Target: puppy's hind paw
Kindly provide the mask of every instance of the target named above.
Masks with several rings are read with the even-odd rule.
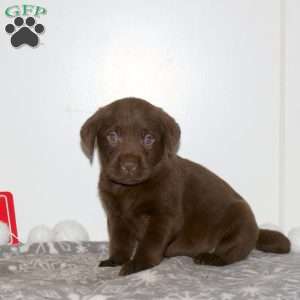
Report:
[[[211,253],[203,253],[201,254],[200,254],[194,258],[194,263],[197,264],[205,265],[218,266],[222,266],[226,265],[226,262],[220,257],[215,254]]]

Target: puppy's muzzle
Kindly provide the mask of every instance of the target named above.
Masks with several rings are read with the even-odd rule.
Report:
[[[121,164],[121,169],[124,174],[133,175],[136,171],[138,167],[138,163],[133,161],[126,161],[122,163]]]

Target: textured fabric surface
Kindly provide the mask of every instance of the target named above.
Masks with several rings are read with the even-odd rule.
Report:
[[[238,300],[242,299],[269,300],[295,300],[300,299],[300,254],[276,255],[253,251],[247,260],[225,267],[214,267],[195,265],[191,258],[185,257],[166,259],[157,267],[125,277],[118,277],[119,267],[113,268],[97,268],[99,260],[107,257],[107,243],[85,242],[79,243],[61,242],[56,243],[33,244],[28,249],[25,245],[18,247],[0,247],[0,299],[34,300],[39,299],[96,300],[116,299],[133,300],[137,299],[188,300],[200,299],[221,300]]]

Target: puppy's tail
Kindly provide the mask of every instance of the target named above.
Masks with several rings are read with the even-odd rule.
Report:
[[[277,231],[264,229],[260,229],[259,232],[259,236],[256,245],[256,249],[261,250],[259,251],[278,253],[286,253],[290,252],[291,245],[289,239],[283,234]]]

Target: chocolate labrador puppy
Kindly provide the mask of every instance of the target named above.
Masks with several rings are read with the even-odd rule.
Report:
[[[182,256],[189,256],[194,258],[195,263],[217,266],[222,266],[236,262],[246,258],[252,249],[256,248],[265,252],[284,253],[290,252],[290,241],[282,234],[275,231],[259,229],[252,211],[246,201],[223,180],[203,166],[176,155],[180,137],[180,128],[173,118],[159,108],[142,99],[126,98],[114,102],[100,109],[88,119],[81,129],[82,147],[91,160],[97,143],[102,168],[100,176],[99,189],[104,208],[107,214],[110,241],[109,258],[100,263],[101,267],[122,265],[120,275],[126,275],[150,268],[160,263],[163,257]]]

